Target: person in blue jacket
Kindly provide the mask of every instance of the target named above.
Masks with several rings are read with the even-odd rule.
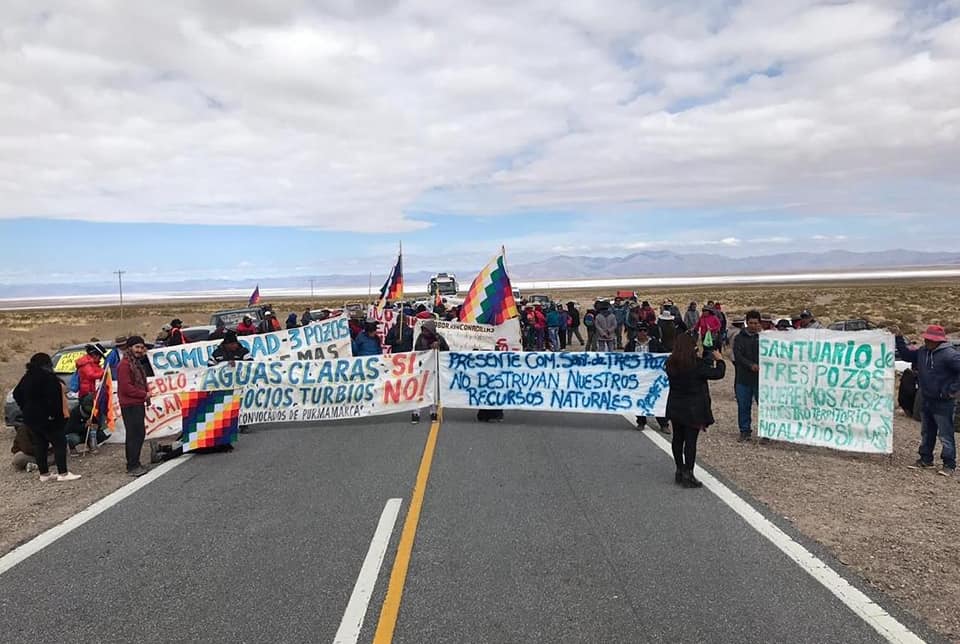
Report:
[[[912,363],[917,374],[922,401],[921,414],[921,440],[918,459],[915,466],[919,468],[933,467],[935,441],[939,435],[942,447],[941,456],[944,465],[939,474],[952,477],[956,468],[956,451],[954,418],[956,397],[960,390],[960,353],[949,342],[943,327],[930,324],[923,335],[924,346],[916,349],[909,347],[901,334],[894,329],[897,352],[901,359]]]
[[[378,324],[375,320],[367,319],[364,325],[364,330],[353,340],[352,347],[354,357],[377,355],[382,355],[382,349],[379,338],[377,334]]]

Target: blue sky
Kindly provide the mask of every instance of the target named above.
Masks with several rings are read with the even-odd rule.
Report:
[[[679,3],[609,0],[599,3],[485,5],[409,0],[379,4],[278,0],[262,6],[239,5],[227,15],[215,7],[128,3],[11,2],[0,10],[0,238],[6,243],[0,283],[108,281],[118,267],[143,280],[387,272],[398,242],[403,241],[408,270],[474,270],[505,244],[512,262],[558,254],[611,255],[648,249],[745,255],[805,250],[955,249],[960,239],[951,226],[960,198],[960,82],[960,2],[882,0],[842,3],[801,0]]]

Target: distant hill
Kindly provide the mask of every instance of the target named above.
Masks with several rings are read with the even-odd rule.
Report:
[[[559,255],[535,262],[512,262],[508,265],[513,281],[647,277],[670,276],[674,277],[691,276],[843,271],[929,267],[960,267],[960,253],[930,252],[895,249],[870,252],[831,251],[823,252],[797,252],[739,258],[707,253],[678,253],[670,251],[641,251],[618,257],[602,257]],[[307,279],[302,276],[261,278],[252,272],[243,279],[205,279],[152,282],[124,281],[124,289],[126,293],[220,291],[230,289],[251,289],[258,282],[263,293],[268,294],[271,289],[305,288]],[[82,295],[102,295],[115,293],[117,285],[113,280],[70,284],[24,283],[0,284],[0,298],[25,298]],[[366,290],[370,274],[315,275],[314,283],[317,288],[348,288]],[[435,271],[455,271],[463,288],[467,287],[480,267],[436,266]],[[433,271],[417,271],[405,273],[405,282],[411,291],[424,289]],[[384,265],[374,276],[373,292],[377,291],[390,266]]]
[[[872,252],[854,252],[838,250],[819,253],[809,252],[798,252],[740,258],[704,253],[677,253],[669,251],[642,251],[619,257],[556,256],[540,261],[510,265],[511,279],[526,280],[616,277],[682,276],[744,274],[763,272],[810,272],[927,267],[938,266],[960,266],[960,253],[937,252],[933,253],[898,249]]]

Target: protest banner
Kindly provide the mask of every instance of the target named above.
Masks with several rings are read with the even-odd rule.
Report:
[[[177,380],[183,391],[236,390],[242,397],[240,420],[241,425],[282,422],[304,422],[387,414],[418,409],[436,402],[436,351],[427,351],[319,361],[284,360],[225,363],[213,367],[183,371],[184,380]]]
[[[848,332],[809,328],[789,333],[765,332],[760,335],[759,410],[758,435],[763,438],[827,447],[840,450],[873,453],[892,453],[895,370],[894,336],[885,331]]]
[[[145,420],[146,436],[147,440],[179,436],[182,428],[180,401],[176,393],[186,388],[188,382],[186,372],[183,371],[162,376],[148,378],[148,389],[151,399],[151,404],[145,408]],[[112,443],[124,443],[125,433],[117,392],[113,393],[112,402],[115,419],[115,426],[108,441]]]
[[[493,408],[572,412],[649,415],[664,416],[669,386],[664,367],[667,354],[630,353],[512,352],[439,352],[441,398],[445,407],[458,408]]]
[[[386,308],[379,310],[376,306],[372,305],[368,307],[367,318],[377,321],[377,334],[384,354],[388,354],[393,350],[385,341],[387,335],[400,318],[400,310],[395,308]],[[414,316],[410,315],[403,315],[404,322],[408,327],[413,328],[418,319]]]
[[[257,335],[239,336],[239,342],[250,351],[251,358],[256,361],[273,360],[319,360],[352,356],[350,331],[347,317],[342,316],[313,323],[306,326]],[[170,373],[183,369],[192,369],[206,367],[211,356],[221,341],[214,340],[159,348],[148,351],[149,360],[156,374]]]
[[[436,321],[436,329],[446,340],[451,351],[463,352],[478,351],[522,351],[519,318],[512,318],[500,325],[473,324],[454,321]],[[414,329],[414,339],[418,336],[424,320],[417,320]]]

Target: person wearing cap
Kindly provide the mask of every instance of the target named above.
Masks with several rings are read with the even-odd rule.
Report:
[[[188,343],[188,341],[183,334],[182,330],[183,322],[178,318],[176,318],[171,321],[170,325],[169,336],[165,342],[165,346],[176,346]]]
[[[364,324],[362,333],[358,334],[352,343],[353,357],[377,355],[382,355],[382,348],[378,334],[378,324],[376,320],[372,318],[367,318]]]
[[[163,324],[160,331],[156,336],[155,341],[157,345],[165,345],[169,339],[172,327],[168,324]]]
[[[718,344],[720,339],[719,335],[721,331],[721,324],[720,320],[715,314],[712,302],[709,302],[704,308],[701,316],[695,328],[702,343],[705,340],[709,332],[713,345]]]
[[[208,366],[214,366],[221,363],[248,360],[252,360],[249,350],[239,342],[237,334],[231,330],[226,332],[220,344],[213,352],[208,361]]]
[[[260,324],[257,332],[262,334],[266,333],[270,333],[281,330],[281,324],[272,311],[266,311],[264,314],[264,318]]]
[[[435,320],[427,320],[421,326],[420,332],[416,339],[414,346],[414,351],[426,351],[430,350],[445,351],[450,351],[448,343],[442,335],[437,332]],[[412,412],[411,419],[411,423],[416,424],[420,422],[420,410]],[[430,405],[431,421],[437,421],[436,403]]]
[[[677,321],[673,315],[669,308],[665,308],[658,316],[654,325],[647,325],[652,335],[656,335],[661,343],[664,352],[672,352],[674,343],[677,333]]]
[[[222,340],[225,336],[228,331],[226,324],[222,318],[217,317],[215,321],[215,329],[210,334],[206,340]]]
[[[101,361],[103,357],[101,350],[95,345],[91,344],[87,344],[85,348],[85,355],[80,358],[76,362],[76,367],[79,377],[79,388],[77,394],[80,400],[87,396],[91,396],[96,392],[98,384],[104,373],[104,369],[101,365]]]
[[[792,321],[786,318],[780,318],[776,323],[776,329],[779,331],[793,331],[793,326]]]
[[[648,323],[641,322],[637,325],[635,338],[626,345],[624,352],[651,353],[669,353],[658,338],[652,337],[649,333],[650,329]],[[661,432],[669,433],[669,420],[665,417],[656,417]],[[638,430],[644,429],[647,424],[647,416],[636,416],[636,425]]]
[[[799,318],[800,322],[800,328],[807,329],[822,329],[823,327],[821,323],[814,317],[811,311],[807,310],[803,310],[800,314]]]
[[[139,336],[131,336],[127,341],[123,357],[118,367],[118,395],[125,432],[126,467],[128,475],[138,477],[147,473],[147,469],[143,467],[140,461],[140,455],[145,437],[145,407],[150,404],[150,396],[147,383],[147,374],[142,361],[146,356],[147,349],[143,338]]]
[[[942,448],[941,455],[943,466],[939,473],[945,476],[952,476],[956,468],[956,451],[954,417],[957,395],[960,391],[960,353],[951,345],[942,326],[929,325],[923,335],[924,346],[916,349],[910,348],[897,328],[893,329],[898,357],[903,360],[911,362],[917,375],[922,402],[921,411],[921,440],[918,452],[920,457],[914,465],[919,468],[933,468],[935,442],[939,436]]]

